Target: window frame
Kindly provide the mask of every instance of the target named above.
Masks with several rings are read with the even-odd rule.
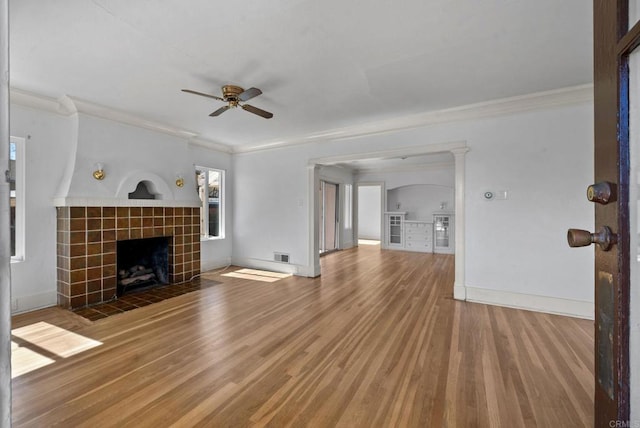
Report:
[[[209,198],[203,201],[201,198],[200,213],[201,228],[200,235],[201,242],[202,241],[224,240],[226,236],[226,220],[225,216],[226,206],[226,171],[223,169],[196,165],[195,168],[196,173],[206,171],[206,181],[208,184],[210,172],[215,172],[219,174],[218,207],[218,236],[211,235],[209,229]],[[196,178],[196,182],[199,200],[200,198],[200,189]],[[202,227],[206,227],[206,233],[203,232]]]
[[[26,180],[25,167],[26,163],[25,158],[25,138],[10,136],[10,143],[14,144],[16,149],[15,170],[15,198],[16,202],[15,211],[15,253],[11,257],[11,262],[19,262],[25,260],[25,216],[26,212],[25,205],[25,178]]]
[[[344,183],[344,200],[343,225],[344,229],[353,229],[353,184],[349,183]]]

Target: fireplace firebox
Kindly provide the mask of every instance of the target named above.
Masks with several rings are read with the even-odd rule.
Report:
[[[149,238],[117,241],[117,270],[118,274],[117,295],[121,296],[127,292],[135,289],[168,283],[168,259],[169,237],[157,237],[155,238]]]

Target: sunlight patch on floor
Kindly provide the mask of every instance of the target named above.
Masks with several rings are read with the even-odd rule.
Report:
[[[54,363],[56,358],[67,358],[98,346],[103,343],[45,322],[39,322],[12,330],[12,378],[50,364]]]
[[[25,347],[21,347],[16,343],[12,341],[11,343],[12,361],[12,379],[24,374],[51,364],[56,361],[42,355]]]
[[[275,282],[281,279],[287,278],[292,276],[292,274],[282,273],[267,271],[252,269],[245,268],[239,270],[223,274],[220,276],[224,276],[237,278],[253,280],[263,282],[268,282],[270,283]]]
[[[358,240],[358,245],[380,245],[380,241],[378,240],[359,239]]]

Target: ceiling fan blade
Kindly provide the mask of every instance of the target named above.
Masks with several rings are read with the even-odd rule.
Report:
[[[264,118],[269,119],[273,117],[273,114],[264,110],[255,107],[247,104],[240,106],[245,110],[260,116]]]
[[[243,102],[262,94],[262,92],[259,88],[252,87],[239,94],[238,99]]]
[[[183,92],[189,93],[206,97],[211,98],[222,101],[226,101],[223,98],[213,95],[203,93],[187,89],[182,89]]]
[[[209,115],[209,116],[213,117],[218,116],[228,110],[230,107],[231,106],[227,105],[220,108]]]

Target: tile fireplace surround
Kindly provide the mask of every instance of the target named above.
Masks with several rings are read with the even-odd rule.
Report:
[[[136,239],[165,236],[169,238],[169,279],[171,283],[179,283],[185,281],[200,273],[200,248],[199,225],[200,219],[198,207],[130,207],[124,206],[112,207],[77,207],[57,207],[57,297],[58,305],[65,308],[73,309],[110,300],[115,296],[117,285],[117,264],[116,244],[118,240]]]

